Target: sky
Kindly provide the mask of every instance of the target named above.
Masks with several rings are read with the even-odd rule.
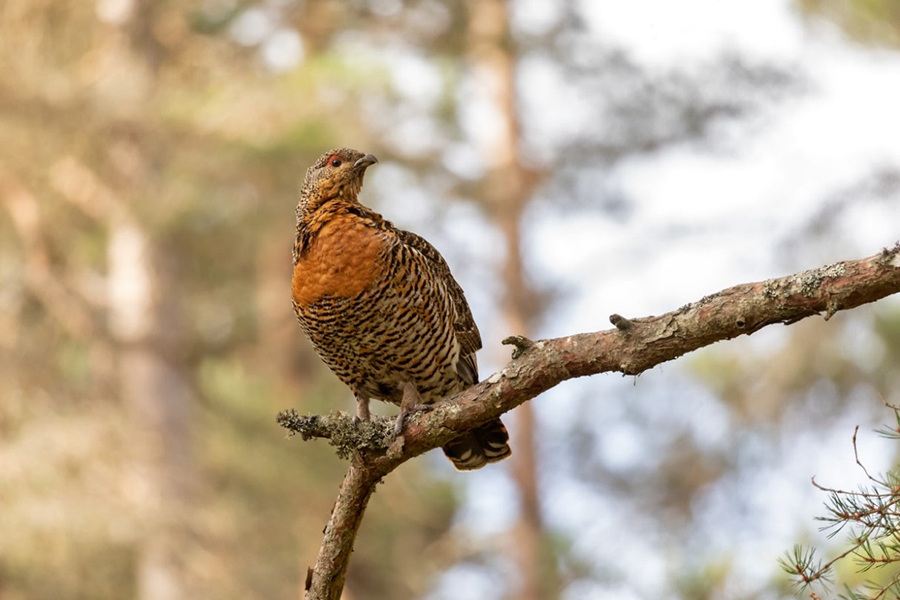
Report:
[[[804,227],[811,215],[822,209],[835,189],[850,188],[879,166],[900,164],[900,119],[896,118],[900,100],[900,52],[866,50],[845,41],[835,29],[824,24],[807,28],[787,1],[723,2],[695,0],[678,4],[645,0],[634,2],[585,2],[595,35],[621,45],[637,60],[652,69],[710,61],[724,51],[735,51],[750,59],[770,59],[798,65],[809,82],[809,91],[776,104],[732,134],[735,140],[727,153],[715,154],[690,144],[631,160],[615,172],[616,181],[635,202],[636,212],[630,224],[613,223],[601,216],[573,220],[562,214],[536,232],[543,252],[535,255],[539,271],[566,275],[574,280],[592,266],[605,265],[576,308],[574,329],[591,324],[597,302],[628,307],[633,315],[663,311],[732,284],[782,275],[829,261],[867,256],[896,240],[900,231],[900,203],[847,211],[841,231],[847,239],[824,256],[772,256],[772,252]],[[651,260],[638,249],[646,239],[671,230],[685,230],[685,237]],[[635,294],[635,282],[664,280],[670,273],[679,273],[678,286],[658,285]],[[549,242],[560,237],[576,241],[569,244],[591,250],[572,256],[566,245]],[[656,26],[647,27],[645,15],[653,13]],[[574,325],[560,322],[560,330]]]
[[[806,81],[803,92],[765,107],[760,114],[724,132],[725,152],[688,144],[627,160],[610,174],[635,206],[628,219],[613,220],[602,214],[571,215],[547,210],[535,219],[525,246],[534,274],[548,274],[544,284],[566,287],[572,293],[541,327],[540,338],[608,328],[607,315],[640,316],[665,312],[731,285],[781,276],[834,261],[869,256],[900,239],[900,200],[844,205],[827,242],[805,244],[802,234],[813,216],[833,206],[835,190],[851,190],[865,184],[872,171],[900,164],[900,53],[860,47],[846,40],[832,24],[804,22],[788,0],[750,2],[635,0],[582,0],[581,5],[591,34],[604,43],[619,46],[648,70],[708,64],[725,51],[753,60],[793,65]],[[577,420],[594,419],[600,427],[615,426],[602,434],[599,449],[607,464],[627,470],[647,459],[646,439],[616,418],[625,409],[663,412],[661,419],[685,419],[709,444],[726,443],[727,413],[683,373],[683,360],[657,368],[635,380],[607,375],[563,384],[534,401],[541,420],[543,446],[545,506],[550,523],[571,534],[575,547],[601,565],[619,564],[621,579],[613,586],[584,583],[570,589],[566,598],[643,598],[665,596],[671,557],[638,513],[572,478],[551,441]],[[853,459],[850,437],[856,424],[873,418],[870,409],[850,410],[831,429],[780,441],[787,454],[773,458],[779,466],[752,471],[744,480],[715,487],[703,502],[711,551],[732,552],[743,567],[728,585],[731,593],[754,593],[776,569],[775,560],[794,544],[798,521],[813,527],[824,498],[808,482],[812,475],[852,487],[862,477]],[[513,516],[496,508],[515,499],[509,481],[493,472],[473,475],[462,522],[489,539],[509,526]],[[462,567],[448,575],[446,587],[437,589],[433,598],[479,598],[496,591],[498,582],[489,574]],[[539,32],[557,19],[552,2],[519,2],[514,21],[521,30]],[[894,446],[863,430],[859,450],[874,469],[884,468]],[[783,329],[772,328],[754,335],[750,347],[775,348],[784,341]],[[729,528],[714,523],[734,518],[736,493],[749,516]],[[486,130],[491,113],[474,111],[470,130]],[[539,104],[547,86],[538,83],[522,92]],[[585,415],[584,395],[599,397]],[[486,373],[501,365],[487,355]],[[674,408],[659,407],[660,398],[671,398]],[[871,348],[873,340],[856,340],[858,348]]]

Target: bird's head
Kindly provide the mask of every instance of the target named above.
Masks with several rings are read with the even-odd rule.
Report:
[[[377,161],[374,155],[347,148],[332,149],[325,153],[307,170],[301,192],[300,206],[308,211],[313,211],[330,200],[341,199],[351,202],[358,202],[357,197],[361,189],[366,169]]]

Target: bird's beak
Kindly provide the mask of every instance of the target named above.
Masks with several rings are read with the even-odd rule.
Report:
[[[354,168],[362,168],[364,169],[378,162],[377,158],[371,154],[367,154],[359,159],[354,163]]]

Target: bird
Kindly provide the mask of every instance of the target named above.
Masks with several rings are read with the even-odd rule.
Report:
[[[306,170],[296,211],[296,236],[292,254],[292,303],[298,322],[321,359],[352,392],[356,400],[356,420],[370,420],[370,399],[376,399],[400,406],[394,429],[394,437],[401,435],[407,416],[479,382],[476,353],[482,346],[481,337],[462,289],[438,250],[418,234],[398,228],[372,209],[361,204],[358,198],[367,168],[378,162],[376,157],[347,147],[327,151]],[[458,471],[475,470],[511,455],[508,431],[499,418],[463,434],[443,447],[443,452]]]

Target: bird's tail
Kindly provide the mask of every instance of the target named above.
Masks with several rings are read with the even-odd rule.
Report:
[[[487,424],[467,433],[452,441],[442,448],[445,454],[457,470],[465,471],[478,469],[489,463],[500,461],[511,455],[511,449],[508,443],[509,437],[507,430],[499,418]]]

